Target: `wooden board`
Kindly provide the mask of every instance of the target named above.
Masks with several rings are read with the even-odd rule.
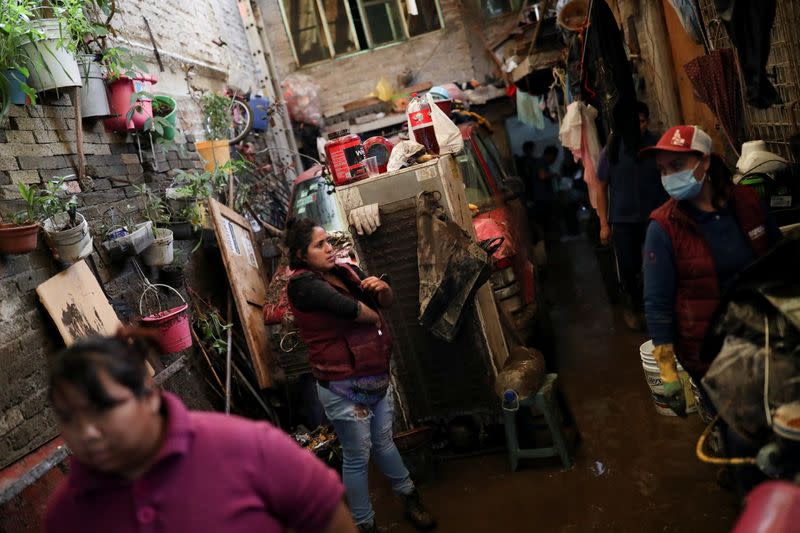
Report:
[[[216,233],[231,289],[240,318],[258,382],[262,388],[272,387],[273,382],[272,371],[273,360],[268,340],[268,333],[264,322],[262,309],[266,299],[266,285],[259,262],[260,258],[255,249],[255,240],[249,223],[242,216],[215,200],[211,199],[208,204],[213,227]]]
[[[67,346],[83,338],[95,335],[115,335],[122,324],[106,297],[98,281],[83,259],[38,286],[36,291],[43,305],[52,318],[64,341]],[[146,360],[145,364],[151,377],[155,374],[154,368]]]
[[[81,260],[38,286],[36,291],[43,305],[53,319],[67,346],[82,338],[94,335],[114,335],[122,324],[108,301],[99,284],[86,262]]]

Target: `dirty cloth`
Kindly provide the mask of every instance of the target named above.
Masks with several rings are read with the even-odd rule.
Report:
[[[291,529],[298,532],[314,533],[326,530],[330,520],[344,493],[336,472],[297,445],[287,434],[269,424],[221,414],[189,411],[178,397],[167,392],[161,392],[162,406],[167,422],[164,441],[154,463],[139,479],[132,481],[94,471],[73,458],[67,481],[58,488],[47,509],[44,530],[49,533],[132,533],[144,531],[166,531],[173,533],[207,531],[279,533]]]
[[[541,130],[545,128],[545,119],[541,105],[541,101],[540,97],[532,95],[521,90],[517,90],[516,95],[517,117],[520,122],[536,129]]]
[[[486,252],[461,228],[447,217],[437,198],[438,193],[421,192],[417,197],[418,264],[420,285],[419,296],[420,307],[419,322],[435,336],[449,342],[454,340],[460,328],[464,309],[480,286],[487,281],[490,274],[490,263]]]
[[[597,169],[601,150],[595,121],[597,117],[597,110],[590,105],[588,106],[581,101],[576,101],[567,106],[567,112],[562,122],[559,134],[560,141],[563,147],[571,151],[576,162],[582,161],[584,169],[584,179],[587,184],[591,205],[596,208],[600,185],[598,179]]]
[[[370,499],[368,479],[368,465],[371,456],[385,476],[389,479],[396,494],[408,496],[414,489],[414,485],[393,440],[392,434],[393,416],[393,395],[391,388],[378,403],[370,407],[358,404],[338,395],[323,387],[318,386],[317,390],[320,400],[342,446],[343,460],[342,478],[346,489],[347,501],[357,525],[372,523],[375,515]]]
[[[715,0],[716,9],[726,28],[732,42],[736,48],[746,87],[745,97],[748,104],[759,109],[765,109],[781,101],[775,88],[768,78],[766,68],[770,53],[771,33],[776,14],[777,0]]]

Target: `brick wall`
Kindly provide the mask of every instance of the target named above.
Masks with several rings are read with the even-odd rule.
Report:
[[[341,112],[343,104],[363,97],[373,91],[382,75],[394,84],[398,74],[408,67],[417,74],[417,81],[430,81],[435,84],[453,81],[464,81],[476,78],[483,82],[485,74],[491,72],[493,66],[489,63],[480,37],[474,30],[475,23],[484,26],[491,38],[498,32],[493,28],[505,28],[509,22],[508,16],[485,21],[473,10],[465,10],[459,0],[440,0],[444,21],[444,29],[411,39],[403,43],[351,56],[321,62],[299,68],[300,72],[310,75],[320,86],[320,99],[324,114],[329,115]],[[299,69],[293,58],[290,41],[283,21],[279,5],[280,0],[257,0],[263,16],[272,47],[279,79]]]

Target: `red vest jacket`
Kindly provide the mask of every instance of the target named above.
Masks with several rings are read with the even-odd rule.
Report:
[[[651,213],[651,218],[660,224],[671,240],[677,270],[675,306],[675,351],[677,359],[690,375],[698,379],[706,373],[710,363],[700,360],[700,350],[711,319],[720,301],[720,289],[715,265],[711,250],[694,220],[680,208],[673,198]],[[756,192],[748,187],[738,186],[732,189],[730,202],[740,227],[748,238],[757,256],[765,255],[769,247],[765,223],[766,218],[759,197]]]
[[[383,325],[380,336],[375,325],[358,323],[351,319],[340,318],[329,312],[324,311],[302,312],[290,300],[290,304],[294,317],[294,322],[298,329],[300,337],[307,347],[309,355],[309,361],[314,377],[321,381],[333,381],[357,377],[377,375],[389,372],[389,363],[392,350],[392,339],[384,317],[378,310]],[[354,271],[345,265],[339,265],[344,267],[355,283],[360,283],[360,279]],[[293,278],[311,271],[304,269],[299,269],[293,272]],[[341,288],[331,284],[338,291],[352,298],[350,293]],[[317,272],[312,274],[321,277]]]

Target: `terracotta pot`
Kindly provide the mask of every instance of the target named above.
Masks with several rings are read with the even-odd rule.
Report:
[[[213,140],[211,141],[200,141],[196,142],[196,146],[197,150],[205,162],[204,166],[205,170],[211,172],[218,166],[222,166],[230,160],[230,152],[228,140]]]
[[[39,226],[38,224],[23,225],[9,224],[0,224],[0,254],[22,254],[30,252],[36,249]]]

